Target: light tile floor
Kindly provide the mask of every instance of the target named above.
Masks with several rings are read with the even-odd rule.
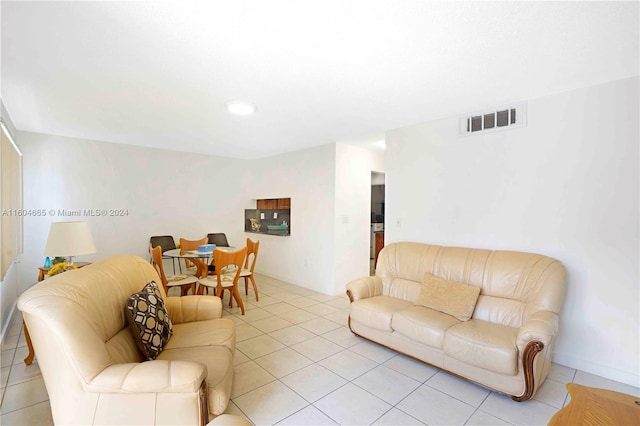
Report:
[[[245,416],[257,425],[369,425],[545,425],[557,410],[569,402],[564,384],[574,382],[640,396],[640,389],[559,365],[553,364],[549,377],[532,400],[520,403],[378,346],[353,335],[346,326],[349,304],[346,296],[331,297],[265,276],[257,275],[261,301],[256,302],[251,289],[245,299],[246,315],[242,316],[237,308],[225,307],[224,316],[232,319],[237,327],[237,348],[232,396],[227,412]],[[29,367],[22,362],[27,354],[20,312],[9,327],[1,354],[0,425],[53,425],[46,389],[36,361]]]

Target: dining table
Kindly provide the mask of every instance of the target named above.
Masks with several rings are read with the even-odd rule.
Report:
[[[213,251],[209,251],[187,250],[183,252],[180,248],[168,250],[163,252],[163,256],[166,256],[176,258],[188,259],[196,265],[196,277],[201,278],[206,278],[209,272],[208,266],[213,259]],[[228,247],[216,247],[216,249],[227,251],[234,251],[236,247]]]

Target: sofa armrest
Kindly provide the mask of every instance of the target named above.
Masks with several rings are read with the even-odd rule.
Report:
[[[549,311],[538,311],[530,316],[520,329],[518,333],[516,344],[520,351],[523,351],[528,342],[534,341],[538,341],[548,346],[558,330],[559,319],[556,313]]]
[[[85,390],[89,392],[114,393],[193,393],[198,391],[207,374],[207,366],[196,362],[169,360],[155,360],[138,363],[128,363],[111,365],[98,374],[95,378],[85,385]]]
[[[382,295],[382,279],[377,276],[368,276],[351,281],[346,285],[347,289],[346,291],[351,303],[352,302],[359,299],[362,299]]]
[[[220,297],[205,295],[190,295],[179,297],[168,297],[164,300],[167,311],[172,322],[178,324],[188,322],[199,321],[213,319],[217,319],[222,317],[222,305]]]

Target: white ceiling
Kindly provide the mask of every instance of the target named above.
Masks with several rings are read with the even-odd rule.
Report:
[[[214,1],[72,2],[1,2],[1,97],[16,127],[21,130],[104,141],[251,159],[333,142],[360,143],[382,140],[386,130],[636,75],[639,71],[638,2],[461,2],[394,0],[218,0]],[[247,117],[232,116],[224,109],[225,102],[239,99],[257,104],[257,113]]]

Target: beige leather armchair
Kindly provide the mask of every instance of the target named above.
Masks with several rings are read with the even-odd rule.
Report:
[[[116,256],[94,263],[87,267],[57,275],[33,286],[19,298],[18,304],[29,332],[49,396],[54,422],[67,425],[78,424],[203,425],[225,411],[230,397],[233,373],[233,359],[235,348],[235,329],[232,320],[221,318],[222,306],[219,298],[211,296],[166,297],[160,285],[168,313],[173,323],[174,334],[156,360],[144,361],[135,343],[125,315],[125,306],[128,296],[139,291],[150,281],[160,282],[156,271],[146,260],[135,256]]]

